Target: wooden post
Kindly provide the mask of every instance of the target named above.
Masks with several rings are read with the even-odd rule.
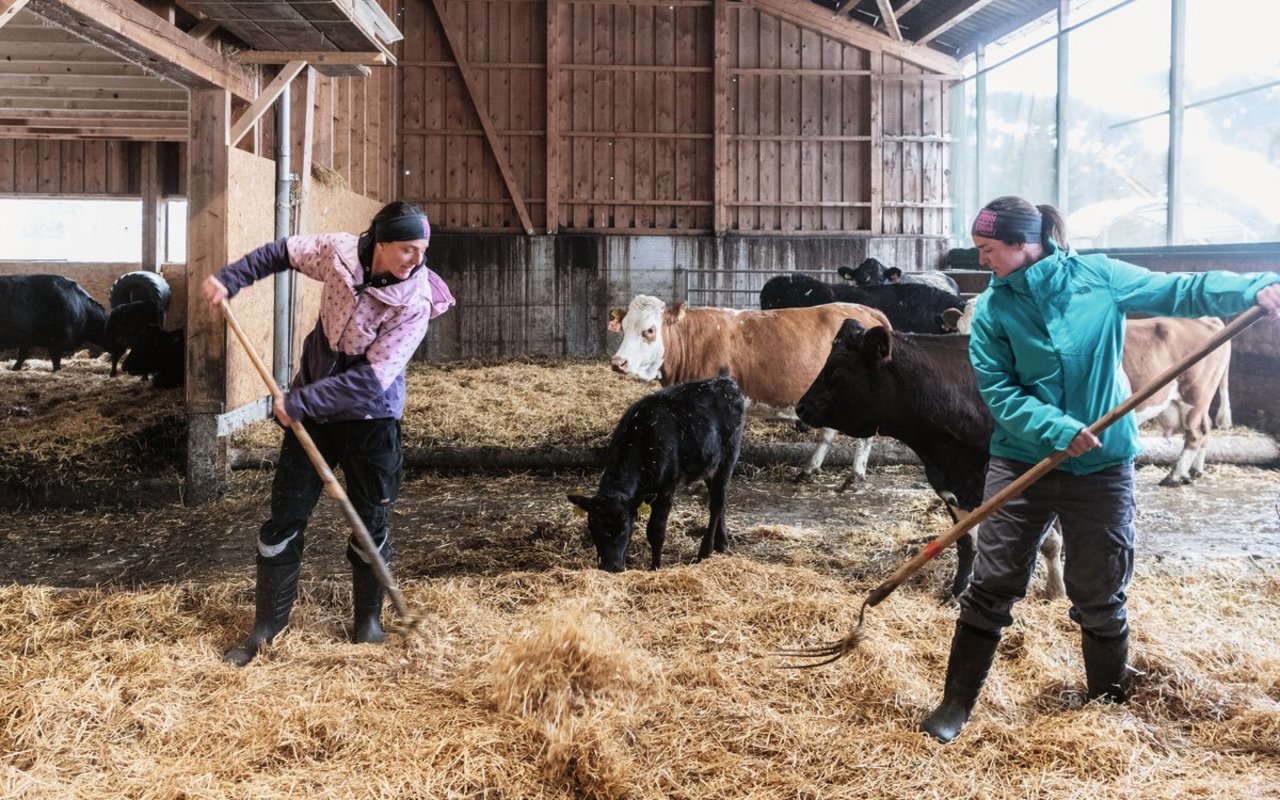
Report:
[[[142,208],[141,231],[141,270],[158,272],[163,258],[163,248],[160,244],[160,233],[164,227],[160,222],[161,207],[158,150],[156,142],[143,142],[140,148],[140,188]]]
[[[869,231],[873,234],[883,233],[883,170],[884,166],[882,109],[883,95],[883,53],[878,50],[872,50],[869,54],[870,74],[870,109],[869,113],[870,155],[869,159],[870,209]]]
[[[546,77],[547,81],[546,96],[545,144],[546,148],[546,201],[546,232],[553,235],[558,229],[558,206],[560,171],[560,146],[559,115],[561,106],[559,68],[560,27],[559,22],[560,0],[549,0],[546,4]]]
[[[190,89],[190,122],[188,166],[188,235],[186,358],[186,403],[188,418],[188,445],[185,502],[193,506],[211,501],[220,496],[226,481],[227,456],[225,439],[218,438],[216,417],[224,410],[227,384],[226,325],[222,317],[203,300],[200,289],[205,279],[228,262],[228,204],[231,106],[231,95],[222,89]]]
[[[727,210],[729,166],[731,162],[728,151],[729,105],[729,29],[727,0],[714,0],[713,58],[713,90],[714,94],[712,195],[713,199],[713,230],[717,235],[726,232],[728,225]]]

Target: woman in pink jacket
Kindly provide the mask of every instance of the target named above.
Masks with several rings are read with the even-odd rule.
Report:
[[[301,421],[330,466],[342,468],[348,495],[385,561],[392,559],[388,527],[391,507],[397,496],[402,468],[400,425],[405,400],[405,367],[427,332],[428,323],[455,303],[444,281],[425,266],[424,255],[431,233],[426,215],[412,205],[398,200],[381,209],[361,236],[344,233],[295,236],[264,245],[206,279],[201,293],[213,306],[267,275],[292,268],[324,284],[319,319],[304,343],[298,371],[283,399],[274,403],[274,416],[286,430],[273,482],[270,517],[261,527],[258,540],[255,624],[243,643],[227,652],[224,660],[242,667],[285,626],[296,596],[306,525],[324,484],[289,426]],[[349,540],[347,554],[353,570],[354,642],[379,643],[385,638],[379,619],[385,595],[358,543]]]

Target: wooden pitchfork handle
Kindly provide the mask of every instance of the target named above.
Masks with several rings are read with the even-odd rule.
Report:
[[[327,492],[338,501],[353,531],[357,541],[367,556],[375,576],[386,591],[398,615],[411,626],[415,622],[393,577],[386,562],[375,545],[364,523],[302,423],[294,420],[290,428],[306,452],[325,485]],[[229,325],[272,395],[273,400],[283,400],[283,393],[240,326],[227,301],[222,299],[219,306]]]
[[[945,534],[931,542],[918,554],[899,568],[868,597],[865,605],[874,607],[890,595],[897,587],[929,561],[1009,501],[1015,498],[1068,457],[1067,451],[1057,451],[1038,463],[957,523]],[[1266,315],[1266,310],[1256,304],[1234,320],[1202,345],[1199,349],[1168,368],[1147,385],[1093,423],[1088,429],[1096,436],[1174,380],[1181,374],[1223,344],[1239,334]]]

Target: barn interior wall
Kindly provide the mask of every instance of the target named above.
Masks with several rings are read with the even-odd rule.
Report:
[[[403,196],[423,205],[439,229],[455,232],[524,232],[693,233],[741,231],[782,235],[947,234],[947,113],[942,81],[936,74],[742,3],[587,0],[443,0],[406,4],[403,22]]]
[[[669,303],[685,300],[696,278],[709,277],[720,284],[716,304],[758,308],[758,289],[768,275],[795,270],[834,277],[836,267],[858,263],[869,255],[912,271],[939,266],[946,256],[946,240],[917,237],[869,237],[659,236],[571,234],[529,237],[434,234],[427,257],[428,264],[447,281],[459,305],[434,323],[417,357],[432,361],[545,354],[601,357],[617,346],[606,328],[609,308],[626,306],[635,294],[651,294]]]

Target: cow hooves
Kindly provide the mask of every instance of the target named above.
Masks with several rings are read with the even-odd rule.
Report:
[[[1191,481],[1188,479],[1181,479],[1169,476],[1159,482],[1159,485],[1165,487],[1179,488],[1188,485]]]
[[[808,483],[813,481],[815,474],[811,472],[801,471],[793,477],[792,482],[797,484],[802,483]]]
[[[845,479],[837,490],[838,493],[843,493],[852,488],[856,494],[862,489],[866,479],[864,474],[853,473]]]

